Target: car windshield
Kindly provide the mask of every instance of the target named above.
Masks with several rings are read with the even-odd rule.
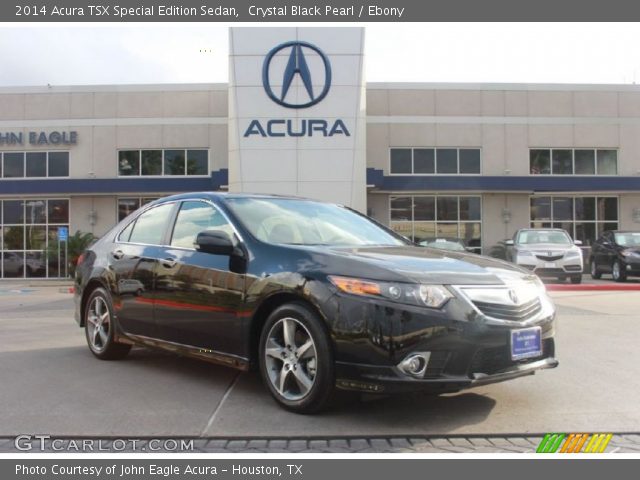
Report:
[[[516,244],[552,244],[567,245],[572,243],[571,239],[565,231],[556,231],[552,230],[548,231],[542,230],[529,230],[527,231],[523,231],[519,233]]]
[[[436,240],[424,241],[419,244],[422,246],[440,249],[446,250],[457,251],[465,251],[464,246],[460,243],[455,241],[440,239],[434,239]]]
[[[270,198],[230,198],[225,200],[230,208],[251,234],[260,240],[275,244],[347,246],[382,245],[404,245],[408,243],[364,217],[346,208],[335,205],[300,199]]]
[[[615,233],[615,240],[618,245],[628,247],[633,247],[640,246],[640,233]]]

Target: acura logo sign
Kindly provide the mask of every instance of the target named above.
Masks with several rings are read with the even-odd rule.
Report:
[[[310,107],[322,101],[328,93],[331,85],[331,67],[327,56],[316,46],[304,41],[290,41],[277,46],[268,53],[264,60],[262,73],[264,89],[268,96],[276,103],[284,107],[298,109]],[[319,62],[323,67],[324,74],[317,78],[313,78],[309,64],[316,67]],[[296,99],[295,91],[290,88],[297,77],[305,89]],[[284,62],[278,62],[273,60],[287,57],[286,64],[282,69]],[[315,58],[320,60],[320,62],[312,60]]]
[[[513,303],[516,304],[518,303],[519,299],[514,289],[509,289],[508,294]]]

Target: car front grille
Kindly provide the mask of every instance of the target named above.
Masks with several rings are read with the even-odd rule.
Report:
[[[515,361],[511,359],[510,346],[506,345],[498,347],[494,347],[478,350],[473,357],[469,369],[469,374],[480,373],[491,375],[514,366],[534,362],[544,358],[553,357],[555,354],[555,347],[553,338],[542,340],[542,348],[543,352],[540,357],[531,358]]]
[[[490,317],[502,320],[519,321],[525,320],[535,315],[541,311],[542,306],[539,298],[535,298],[530,301],[520,305],[509,305],[498,303],[492,303],[477,301],[473,301],[474,305],[484,314]]]
[[[551,255],[553,256],[545,255],[536,255],[536,259],[537,258],[544,261],[554,261],[562,259],[564,256],[564,254],[559,254],[555,255]]]

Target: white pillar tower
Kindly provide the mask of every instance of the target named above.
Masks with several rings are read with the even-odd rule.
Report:
[[[229,189],[233,192],[288,194],[335,202],[366,212],[366,125],[365,82],[363,72],[364,28],[230,28],[229,139]]]

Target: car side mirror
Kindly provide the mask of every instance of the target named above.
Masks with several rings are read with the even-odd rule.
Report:
[[[574,244],[577,246],[582,246],[583,244],[584,243],[580,240],[574,240]]]
[[[230,237],[226,232],[218,230],[209,230],[198,233],[196,241],[197,250],[206,253],[221,255],[231,255],[234,251],[234,246]]]
[[[514,245],[514,241],[511,239],[507,240],[505,240],[504,244],[507,246],[512,246]]]

